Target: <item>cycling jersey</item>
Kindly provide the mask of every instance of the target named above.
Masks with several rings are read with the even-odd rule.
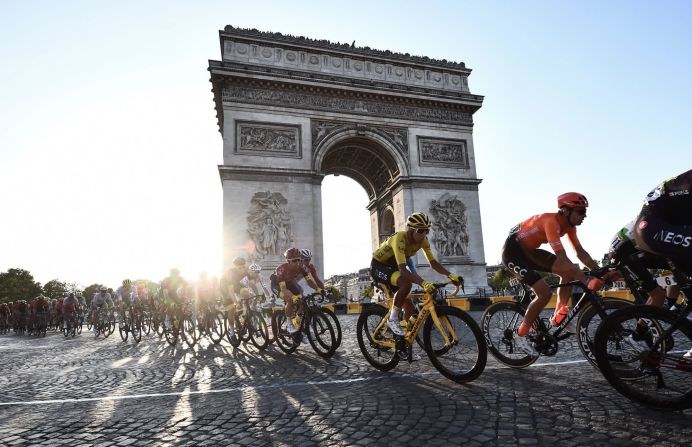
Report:
[[[74,312],[79,306],[79,302],[76,298],[72,297],[73,298],[67,297],[63,302],[63,310],[67,313]]]
[[[373,259],[382,264],[392,266],[397,266],[402,264],[407,265],[407,259],[415,254],[422,249],[428,262],[432,262],[435,258],[432,252],[428,238],[424,238],[420,243],[410,242],[406,242],[406,231],[402,231],[394,234],[381,244],[373,254]]]
[[[535,215],[517,225],[510,230],[510,235],[513,235],[521,247],[526,250],[533,250],[548,242],[554,252],[564,251],[564,247],[559,239],[566,234],[571,244],[575,249],[581,246],[576,234],[576,227],[568,225],[565,218],[559,213],[543,213],[545,214]]]
[[[279,265],[276,269],[274,274],[278,282],[295,282],[301,277],[307,278],[312,278],[308,269],[302,262],[295,262],[291,263],[284,263]]]
[[[232,300],[235,299],[235,294],[239,293],[241,288],[243,287],[241,283],[242,279],[246,276],[247,271],[246,267],[236,268],[235,267],[230,269],[222,276],[220,284],[222,293],[224,298]]]
[[[635,238],[638,246],[648,252],[659,254],[688,262],[692,259],[692,169],[663,182],[648,194],[645,203],[635,224]]]
[[[138,299],[137,291],[135,287],[131,286],[122,286],[117,289],[116,294],[116,298],[115,302],[132,303]]]
[[[92,308],[99,308],[103,306],[105,304],[109,307],[113,305],[113,302],[110,294],[108,293],[103,294],[99,293],[96,293],[93,298],[92,301]]]

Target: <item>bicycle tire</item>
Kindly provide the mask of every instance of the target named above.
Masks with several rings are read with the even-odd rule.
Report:
[[[481,328],[487,347],[490,352],[497,360],[506,365],[513,368],[524,368],[529,366],[535,362],[539,357],[529,355],[516,348],[515,344],[513,340],[516,330],[522,321],[526,310],[519,304],[515,302],[500,302],[491,305],[485,310],[481,317]]]
[[[267,334],[268,330],[266,322],[262,316],[253,312],[250,316],[249,324],[246,330],[249,335],[249,338],[252,344],[260,351],[266,349],[269,343]]]
[[[124,315],[122,320],[118,325],[119,333],[124,343],[128,340],[129,334],[129,316],[127,319]]]
[[[598,327],[602,321],[595,307],[590,303],[583,308],[578,317],[576,324],[576,334],[578,346],[584,357],[594,368],[598,368],[598,364],[593,353],[593,339]],[[609,314],[618,309],[631,306],[631,302],[625,300],[612,298],[614,299],[603,299],[601,303],[604,310]]]
[[[222,341],[225,334],[225,322],[224,317],[222,312],[216,311],[207,317],[207,331],[211,339],[214,344],[218,344]]]
[[[239,347],[241,343],[240,337],[238,337],[237,333],[240,325],[236,314],[234,314],[233,321],[234,321],[233,328],[231,328],[230,321],[231,317],[227,314],[225,318],[225,334],[227,339],[231,345],[235,348]],[[231,335],[231,329],[233,329],[233,335]]]
[[[379,343],[379,340],[393,342],[391,331],[384,325],[378,333],[374,334],[375,330],[380,323],[387,315],[388,311],[384,307],[377,305],[365,305],[362,309],[358,319],[356,328],[358,344],[362,354],[368,363],[377,369],[384,372],[389,371],[396,367],[400,359],[396,349]]]
[[[308,322],[307,333],[307,337],[310,344],[314,351],[320,356],[324,358],[329,358],[334,355],[336,348],[336,334],[328,316],[318,308],[312,311]]]
[[[458,338],[458,342],[452,342],[451,346],[447,346],[442,335],[430,316],[426,321],[423,328],[423,337],[426,352],[433,365],[442,375],[455,382],[463,384],[472,381],[481,375],[487,363],[487,349],[481,329],[472,317],[467,313],[460,309],[448,306],[436,306],[435,310],[447,337],[451,335],[449,331],[450,326]],[[447,349],[440,349],[441,345]]]
[[[133,320],[133,322],[131,330],[132,336],[135,342],[137,343],[141,342],[142,336],[142,317],[137,314],[136,314]]]
[[[281,310],[275,312],[272,318],[272,327],[276,328],[276,342],[279,348],[286,354],[291,354],[298,348],[299,344],[293,334],[288,333],[285,311]]]
[[[680,320],[678,328],[671,335],[675,342],[675,349],[669,350],[664,339],[654,351],[642,351],[640,347],[628,342],[629,336],[639,331],[636,326],[640,320],[646,323],[651,340],[646,342],[650,346],[660,338],[662,333],[680,318],[668,309],[639,305],[624,308],[616,311],[606,318],[597,331],[594,342],[594,351],[601,372],[608,382],[621,394],[631,400],[654,408],[675,411],[692,407],[692,359],[683,358],[684,353],[692,348],[692,322],[687,319]]]
[[[197,341],[196,327],[192,316],[187,316],[182,318],[181,322],[182,326],[180,331],[183,339],[187,346],[192,349],[195,345]]]
[[[335,349],[338,349],[341,344],[342,340],[342,330],[339,319],[335,312],[328,308],[322,308],[323,311],[330,320],[335,331],[336,337]]]

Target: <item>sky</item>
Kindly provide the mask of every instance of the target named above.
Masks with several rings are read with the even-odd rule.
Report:
[[[226,25],[304,36],[462,62],[473,70],[468,82],[472,93],[486,96],[482,107],[474,116],[474,141],[486,263],[499,263],[502,244],[510,227],[533,214],[554,211],[557,194],[576,190],[586,195],[592,206],[578,234],[585,248],[597,259],[606,251],[612,235],[636,215],[647,192],[664,179],[691,168],[692,80],[692,3],[684,1],[430,1],[426,2],[236,1],[0,1],[0,272],[16,266],[30,271],[42,284],[53,278],[87,285],[96,282],[116,285],[124,278],[162,279],[174,265],[191,279],[203,270],[216,275],[221,269],[222,191],[217,166],[222,163],[222,139],[217,127],[206,61],[221,59],[218,32]],[[366,192],[349,178],[329,176],[323,183],[325,277],[367,266],[371,255]]]

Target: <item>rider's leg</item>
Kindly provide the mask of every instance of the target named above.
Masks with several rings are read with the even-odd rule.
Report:
[[[395,283],[398,288],[394,295],[393,299],[391,312],[389,318],[392,321],[399,321],[399,312],[404,305],[412,287],[412,282],[398,275],[396,271],[392,277],[391,282]]]
[[[549,302],[552,296],[552,291],[546,281],[542,279],[531,285],[532,290],[535,292],[536,296],[528,306],[523,321],[519,327],[517,332],[519,336],[526,336],[540,313]]]

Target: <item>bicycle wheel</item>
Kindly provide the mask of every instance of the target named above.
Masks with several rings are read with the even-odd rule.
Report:
[[[336,352],[336,336],[335,331],[329,319],[324,312],[319,309],[310,310],[311,314],[309,317],[307,332],[309,342],[315,352],[320,356],[324,358],[330,358]]]
[[[262,316],[256,313],[251,313],[250,320],[247,329],[251,343],[259,350],[264,350],[268,345],[268,330],[266,322]]]
[[[182,326],[180,332],[183,339],[189,348],[193,348],[197,341],[197,336],[195,324],[192,316],[188,316],[181,319]]]
[[[83,329],[84,317],[82,316],[81,315],[78,321],[76,330],[77,334],[81,335]]]
[[[214,344],[219,344],[223,338],[225,334],[225,323],[223,313],[217,310],[207,317],[207,332],[211,339]]]
[[[670,410],[680,410],[692,407],[692,359],[683,357],[692,347],[692,322],[686,318],[676,322],[679,316],[668,310],[651,306],[631,306],[613,312],[601,325],[595,334],[594,351],[599,367],[606,380],[620,393],[631,400],[656,408]],[[667,345],[668,339],[660,340],[663,333],[675,323],[678,327],[670,334],[674,344],[673,350]],[[655,348],[651,349],[658,341],[660,342]]]
[[[129,323],[130,318],[129,315],[124,315],[121,317],[123,321],[120,321],[118,325],[119,333],[123,341],[126,342],[129,336],[129,330],[130,332]]]
[[[164,337],[169,345],[173,347],[177,344],[179,333],[177,320],[171,319],[167,324],[165,320],[160,321],[160,328]]]
[[[240,323],[236,313],[232,318],[228,313],[225,318],[225,334],[230,344],[235,348],[239,347],[241,343],[240,337],[238,337],[237,332],[240,328]]]
[[[458,383],[466,383],[475,379],[483,372],[487,361],[487,349],[480,328],[470,315],[459,309],[448,306],[437,306],[435,310],[440,321],[440,328],[435,325],[432,318],[428,318],[423,327],[423,337],[427,354],[435,368],[446,377]]]
[[[598,368],[597,362],[593,353],[593,341],[596,332],[602,320],[595,306],[588,304],[582,311],[579,316],[577,322],[577,331],[576,335],[579,347],[582,353],[592,366]],[[618,309],[633,305],[629,301],[618,299],[605,299],[601,301],[603,309],[609,314]]]
[[[140,342],[142,338],[142,316],[139,314],[135,314],[133,318],[131,330],[133,338],[136,343]]]
[[[338,318],[336,314],[331,309],[327,308],[322,308],[323,311],[328,318],[329,318],[333,328],[334,328],[336,336],[336,340],[335,349],[337,349],[341,345],[342,339],[342,331],[340,323]]]
[[[272,318],[272,327],[275,328],[276,340],[277,344],[282,351],[287,354],[291,354],[297,349],[299,345],[293,335],[288,332],[287,323],[285,312],[282,310],[275,312]]]
[[[483,312],[481,319],[481,327],[488,349],[496,359],[508,366],[515,368],[524,368],[534,363],[539,357],[529,355],[517,348],[514,339],[518,327],[522,322],[525,310],[522,306],[515,302],[500,302],[491,305]]]
[[[398,363],[400,358],[395,349],[395,341],[391,332],[383,321],[386,317],[388,312],[384,307],[374,304],[372,305],[363,306],[357,322],[357,338],[359,347],[364,357],[372,366],[381,371],[388,371],[393,369]]]

